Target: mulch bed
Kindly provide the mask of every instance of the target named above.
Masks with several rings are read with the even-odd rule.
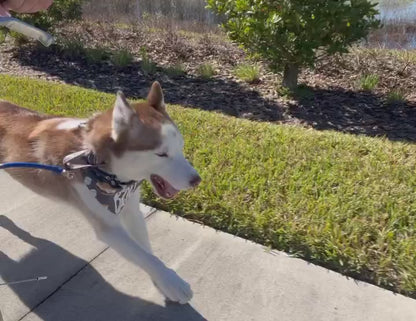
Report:
[[[356,134],[375,136],[385,136],[393,140],[416,141],[416,62],[401,58],[388,51],[357,49],[342,57],[332,57],[319,63],[314,70],[304,70],[299,81],[308,87],[296,98],[288,98],[279,94],[280,77],[269,71],[261,64],[261,82],[254,84],[247,84],[235,77],[233,70],[236,65],[247,60],[245,53],[221,34],[191,34],[173,30],[167,31],[150,30],[144,26],[115,27],[115,25],[84,22],[58,28],[57,33],[60,39],[78,39],[91,48],[104,47],[112,50],[127,49],[134,55],[134,62],[126,68],[116,68],[109,60],[96,64],[88,62],[85,57],[69,55],[56,46],[48,49],[32,44],[14,46],[10,40],[0,45],[0,73],[34,77],[81,86],[111,93],[121,88],[129,97],[144,98],[152,80],[159,80],[164,88],[167,102],[205,110],[222,112],[237,117],[260,121],[294,124],[319,129],[329,129]],[[357,90],[357,83],[363,74],[378,74],[380,80],[378,86],[371,92]],[[144,46],[150,58],[158,65],[156,72],[150,75],[143,72],[141,65],[141,51]],[[386,93],[392,89],[400,89],[406,93],[406,103],[386,105]],[[197,74],[198,65],[208,62],[215,66],[216,74],[212,79],[202,79]],[[186,71],[184,76],[169,76],[165,68],[178,63],[184,64]]]

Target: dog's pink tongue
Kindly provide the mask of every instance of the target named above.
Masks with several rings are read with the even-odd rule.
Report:
[[[166,181],[165,182],[165,187],[164,194],[165,192],[165,197],[170,198],[174,197],[179,191],[180,190],[177,190],[171,185]]]

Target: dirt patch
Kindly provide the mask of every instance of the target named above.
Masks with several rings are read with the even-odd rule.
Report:
[[[247,60],[245,53],[221,34],[199,34],[182,32],[177,30],[152,30],[141,25],[118,26],[85,22],[63,26],[56,31],[60,39],[76,39],[91,48],[107,48],[112,50],[127,49],[134,55],[133,63],[124,68],[117,68],[108,60],[93,64],[81,55],[68,55],[57,46],[47,49],[32,44],[16,47],[9,42],[0,45],[0,72],[42,78],[49,80],[73,84],[112,93],[121,88],[129,97],[144,98],[151,82],[156,79],[162,83],[168,102],[211,111],[218,111],[237,117],[260,121],[295,124],[320,129],[330,129],[357,134],[376,136],[385,136],[393,140],[416,141],[416,62],[413,58],[385,50],[356,49],[342,57],[333,57],[320,62],[314,70],[305,70],[300,77],[300,82],[308,86],[296,99],[279,96],[280,76],[273,74],[260,62],[261,82],[250,85],[238,79],[233,72],[236,65]],[[359,79],[366,74],[377,74],[380,82],[372,92],[359,91]],[[386,105],[386,94],[393,89],[399,89],[406,94],[406,102]],[[197,69],[203,63],[213,64],[216,74],[210,79],[204,79],[198,76]],[[157,64],[156,70],[150,74],[143,71],[142,58],[143,47],[151,60]],[[185,74],[178,76],[169,75],[166,68],[179,63],[184,66]]]

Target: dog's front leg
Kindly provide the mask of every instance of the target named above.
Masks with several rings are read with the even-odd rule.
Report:
[[[149,253],[152,254],[151,244],[150,243],[147,229],[147,225],[144,218],[143,214],[140,210],[139,203],[140,205],[140,192],[136,191],[128,200],[125,207],[120,215],[121,222],[124,228],[133,239],[145,250]]]
[[[111,231],[102,233],[100,239],[102,240],[128,260],[139,266],[150,275],[154,283],[161,292],[168,300],[185,304],[192,298],[192,291],[189,284],[179,277],[175,271],[166,267],[160,259],[149,253],[140,246],[132,239],[130,237],[120,225],[120,227],[111,229]]]
[[[148,248],[144,244],[149,241],[142,241],[147,238],[147,230],[145,239],[142,235],[129,232],[124,228],[121,217],[129,217],[137,227],[143,218],[138,218],[136,222],[131,217],[135,217],[142,214],[138,211],[134,213],[129,211],[135,206],[127,206],[120,215],[116,215],[110,212],[97,201],[84,183],[75,183],[73,186],[82,202],[89,211],[88,215],[92,215],[90,222],[97,221],[99,224],[93,224],[98,238],[106,243],[126,259],[142,268],[150,276],[157,287],[168,300],[185,304],[192,298],[192,291],[188,283],[181,279],[174,270],[170,269],[158,258],[151,253],[150,244]],[[134,235],[141,237],[138,240],[134,239]],[[130,200],[133,202],[135,197]]]

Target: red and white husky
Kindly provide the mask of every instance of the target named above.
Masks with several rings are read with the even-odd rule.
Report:
[[[186,304],[193,296],[189,285],[152,253],[145,222],[142,214],[139,209],[140,197],[140,188],[136,189],[137,183],[145,179],[150,181],[156,193],[163,198],[172,198],[181,190],[189,189],[198,185],[201,180],[197,172],[183,156],[183,139],[176,126],[167,114],[161,87],[156,81],[150,89],[146,102],[130,105],[120,91],[117,95],[114,107],[87,119],[70,119],[43,115],[0,100],[0,162],[33,162],[45,164],[62,165],[64,157],[80,151],[84,155],[92,155],[104,174],[110,173],[116,176],[118,182],[136,182],[135,188],[122,192],[129,197],[123,199],[123,204],[116,209],[108,207],[108,195],[117,195],[119,186],[107,195],[104,187],[104,200],[97,196],[97,189],[88,184],[92,182],[89,176],[94,175],[94,167],[75,170],[72,179],[45,170],[16,168],[6,170],[14,179],[41,195],[51,198],[56,198],[69,203],[79,209],[93,226],[97,237],[148,273],[157,287],[168,300]],[[97,185],[108,183],[98,179]]]

